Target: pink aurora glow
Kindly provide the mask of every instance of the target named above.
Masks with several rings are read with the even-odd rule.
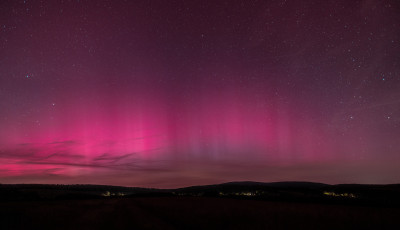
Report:
[[[400,179],[400,79],[399,75],[400,31],[399,3],[394,0],[349,1],[345,0],[269,1],[247,0],[216,1],[160,0],[110,1],[106,0],[86,1],[24,1],[2,0],[0,10],[0,183],[81,183],[155,187],[175,187],[236,181],[313,181],[329,183],[398,183]]]
[[[40,118],[42,123],[31,125],[29,129],[18,130],[10,126],[18,121],[8,121],[8,128],[1,131],[2,141],[2,157],[0,161],[3,177],[38,175],[50,175],[72,177],[98,173],[107,174],[111,171],[134,176],[137,170],[173,170],[180,165],[200,164],[204,171],[214,162],[236,162],[257,161],[263,168],[269,165],[282,166],[298,163],[325,162],[335,157],[333,143],[324,141],[330,138],[306,118],[296,118],[298,112],[279,105],[261,106],[250,103],[251,95],[230,93],[210,93],[211,98],[194,98],[188,106],[168,107],[166,102],[152,98],[140,99],[133,94],[123,96],[116,94],[108,95],[96,100],[84,100],[72,99],[61,106],[65,107],[62,113],[50,113]],[[116,178],[118,184],[124,184],[127,182],[119,182]],[[122,100],[115,97],[127,99]]]

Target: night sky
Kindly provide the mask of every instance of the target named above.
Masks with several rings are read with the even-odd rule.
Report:
[[[0,4],[0,183],[103,184],[167,188],[235,181],[311,181],[329,183],[400,183],[400,2],[395,0],[230,0],[222,1],[188,0],[92,0],[2,0]]]

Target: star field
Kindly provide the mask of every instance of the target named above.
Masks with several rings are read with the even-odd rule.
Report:
[[[255,0],[209,1],[185,0],[163,1],[159,0],[111,1],[104,0],[14,1],[4,0],[0,5],[0,183],[88,183],[136,186],[172,187],[246,180],[257,181],[315,181],[329,183],[398,183],[400,178],[400,55],[400,4],[394,0],[317,1]]]

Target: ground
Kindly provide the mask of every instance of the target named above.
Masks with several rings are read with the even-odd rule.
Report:
[[[400,208],[341,205],[309,203],[278,202],[225,198],[195,197],[136,197],[134,198],[121,198],[78,200],[26,201],[13,201],[0,203],[0,229],[114,229],[339,229],[390,229],[398,224],[400,213]]]

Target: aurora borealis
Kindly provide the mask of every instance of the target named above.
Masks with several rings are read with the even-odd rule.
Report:
[[[394,0],[317,1],[261,0],[205,1],[189,0],[150,0],[114,1],[98,0],[16,1],[6,0],[0,2],[0,183],[106,184],[165,188],[236,181],[312,181],[328,183],[399,183],[400,175],[400,3]]]

